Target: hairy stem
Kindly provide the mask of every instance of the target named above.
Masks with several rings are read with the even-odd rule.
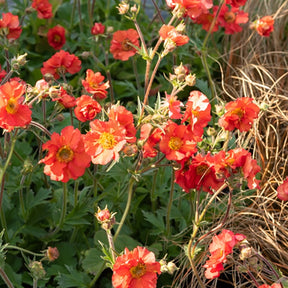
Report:
[[[132,177],[131,177],[129,182],[128,193],[128,197],[125,209],[122,217],[118,227],[114,236],[114,242],[116,241],[117,237],[118,237],[124,223],[129,211],[131,205],[133,192],[133,186],[135,179]]]
[[[12,283],[3,269],[4,268],[0,268],[0,275],[3,280],[7,286],[7,287],[11,288],[15,288],[14,287]]]

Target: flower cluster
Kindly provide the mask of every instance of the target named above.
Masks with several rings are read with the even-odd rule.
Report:
[[[22,30],[20,25],[18,16],[13,14],[9,12],[7,13],[2,13],[2,19],[0,19],[0,37],[4,37],[10,40],[14,40],[19,38],[21,34]]]
[[[220,276],[220,272],[224,270],[223,264],[227,262],[227,256],[233,252],[233,248],[247,237],[242,234],[234,234],[232,231],[223,229],[219,235],[213,236],[211,244],[209,246],[209,250],[210,254],[211,254],[203,267],[206,268],[205,275],[206,279],[212,279],[216,278]]]

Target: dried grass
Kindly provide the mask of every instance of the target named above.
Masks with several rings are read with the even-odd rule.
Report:
[[[273,15],[275,20],[275,29],[270,38],[263,38],[255,32],[252,36],[250,31],[244,31],[229,39],[230,49],[223,58],[228,60],[224,69],[223,90],[227,101],[239,97],[251,97],[261,106],[267,106],[266,111],[261,111],[260,116],[251,132],[241,136],[238,140],[250,150],[258,161],[262,168],[261,189],[249,199],[252,204],[241,211],[236,209],[226,227],[237,226],[237,231],[246,235],[250,243],[279,269],[284,274],[288,275],[288,205],[278,200],[276,196],[276,190],[278,186],[288,175],[288,96],[288,39],[287,35],[288,23],[288,1],[278,0],[271,1],[267,0],[248,1],[245,7],[245,11],[254,11],[259,15]],[[239,201],[244,200],[239,197]]]

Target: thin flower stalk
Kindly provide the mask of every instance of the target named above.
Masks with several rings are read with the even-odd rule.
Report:
[[[3,269],[3,268],[0,267],[0,275],[2,279],[9,288],[14,288],[13,284],[12,283]]]
[[[170,235],[170,215],[173,202],[174,187],[175,181],[174,183],[175,177],[175,173],[174,169],[172,169],[171,182],[169,197],[168,206],[167,204],[166,221],[166,232],[169,237]]]
[[[125,209],[122,217],[115,233],[114,238],[114,243],[118,237],[121,230],[128,214],[129,212],[132,200],[133,192],[133,186],[135,181],[134,177],[131,177],[129,182],[128,191],[128,197]]]

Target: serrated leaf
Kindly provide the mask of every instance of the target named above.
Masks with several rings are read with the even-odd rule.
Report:
[[[85,251],[84,258],[82,265],[83,269],[88,273],[94,274],[99,272],[99,270],[104,269],[105,266],[104,265],[105,263],[101,257],[103,255],[101,251],[99,249],[95,248],[88,249],[90,250]]]
[[[157,216],[155,215],[151,212],[149,212],[142,210],[143,215],[146,221],[147,221],[160,230],[159,232],[165,230],[165,224],[162,216],[157,215]]]
[[[26,197],[26,209],[29,210],[38,205],[47,203],[47,199],[51,197],[51,191],[43,188],[42,188],[36,193],[35,193],[31,190],[27,192]]]

